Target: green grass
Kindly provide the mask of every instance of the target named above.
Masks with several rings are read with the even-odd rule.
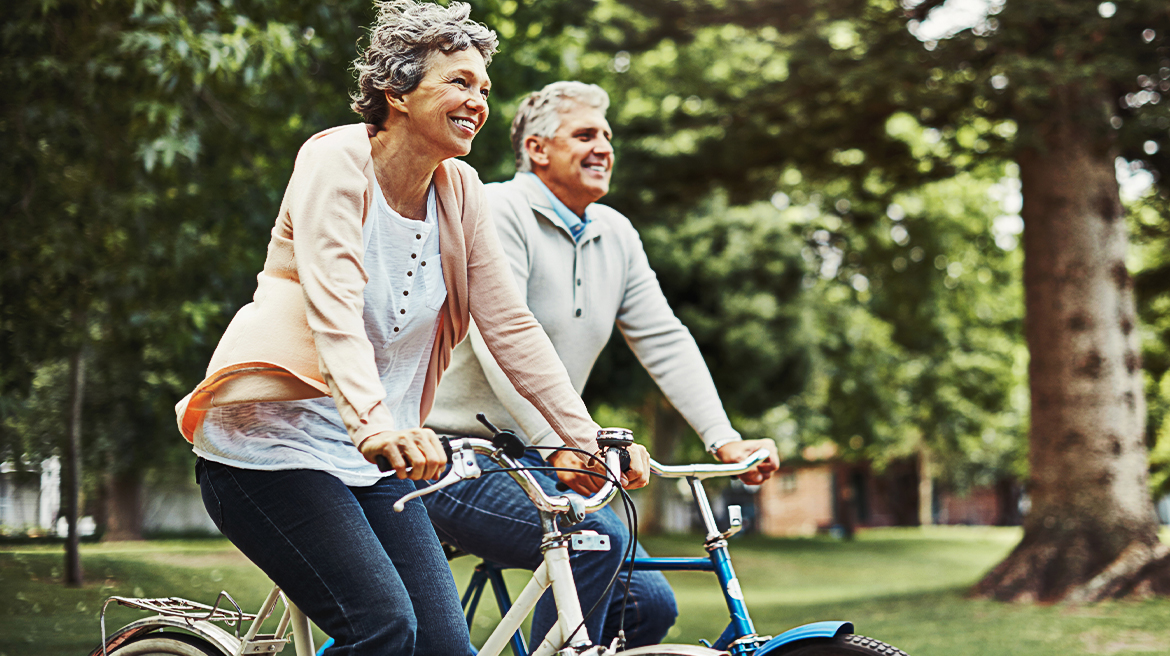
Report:
[[[98,615],[104,600],[111,595],[146,597],[180,596],[212,604],[221,589],[227,589],[247,611],[259,606],[271,586],[266,577],[225,540],[164,541],[82,545],[82,562],[86,584],[80,589],[64,588],[60,583],[63,566],[62,546],[19,546],[0,548],[0,636],[0,656],[84,656],[101,642]],[[145,614],[113,604],[107,612],[107,628],[111,631]]]
[[[775,634],[798,624],[824,619],[850,619],[860,633],[885,640],[917,656],[987,656],[1170,653],[1164,645],[1170,635],[1170,599],[1114,602],[1085,607],[1014,605],[965,599],[965,590],[1010,550],[1020,534],[1014,529],[944,528],[865,531],[851,544],[822,538],[786,540],[747,538],[732,542],[733,560],[759,632]],[[0,656],[83,656],[99,643],[98,611],[107,595],[146,596],[178,595],[209,603],[225,587],[247,608],[258,606],[269,586],[265,577],[223,540],[195,540],[82,546],[87,585],[80,590],[61,587],[61,546],[2,546],[0,555]],[[711,573],[671,573],[682,614],[669,640],[684,643],[717,636],[728,620]],[[648,538],[647,547],[655,555],[701,555],[697,537]],[[143,614],[112,606],[106,621],[111,630]],[[472,633],[481,640],[494,621],[487,597]],[[464,586],[475,562],[464,557],[453,563],[457,582]],[[510,589],[517,594],[526,577],[522,572],[508,572]]]
[[[852,544],[824,539],[794,540],[745,539],[732,543],[733,560],[759,633],[776,634],[796,625],[824,619],[851,619],[858,633],[882,639],[907,651],[912,656],[1065,656],[1077,654],[1170,653],[1166,645],[1170,623],[1170,600],[1117,602],[1085,607],[1015,605],[965,599],[967,589],[1010,551],[1021,535],[1016,529],[942,527],[927,529],[894,529],[864,532]],[[711,575],[681,573],[669,575],[683,611],[669,639],[685,643],[718,635],[727,621],[721,602],[708,597]],[[648,541],[652,552],[667,555],[695,553],[693,547],[675,538]]]

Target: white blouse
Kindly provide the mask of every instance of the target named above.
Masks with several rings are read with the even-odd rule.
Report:
[[[447,294],[441,266],[434,186],[428,193],[425,221],[406,219],[390,208],[379,187],[377,191],[378,211],[370,215],[363,227],[364,252],[362,264],[369,278],[363,292],[365,329],[375,351],[375,361],[386,395],[384,403],[393,416],[395,431],[419,426],[421,396],[440,311]],[[205,459],[240,468],[265,470],[312,469],[331,473],[348,486],[367,486],[386,476],[362,456],[351,441],[332,398],[326,397],[306,400],[243,404],[212,409],[194,440],[194,452]]]

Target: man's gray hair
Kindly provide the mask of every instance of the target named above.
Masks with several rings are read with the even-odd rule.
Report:
[[[609,106],[609,97],[605,90],[594,84],[588,84],[576,81],[560,81],[549,84],[541,90],[530,94],[521,101],[511,126],[511,141],[515,154],[515,167],[518,172],[532,171],[532,164],[524,144],[528,136],[552,137],[560,126],[562,112],[569,110],[575,105],[596,109],[604,114]]]
[[[416,89],[429,68],[431,56],[438,50],[447,53],[474,48],[483,56],[486,64],[490,64],[492,54],[498,49],[498,40],[495,32],[469,19],[470,5],[453,0],[448,7],[414,0],[385,0],[375,2],[378,13],[370,32],[369,44],[353,62],[359,90],[351,96],[351,108],[362,116],[366,123],[382,125],[388,117],[389,108],[385,96],[386,91],[396,94],[406,94]]]

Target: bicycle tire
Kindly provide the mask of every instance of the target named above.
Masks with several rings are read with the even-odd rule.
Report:
[[[620,656],[721,656],[728,653],[695,645],[679,644],[659,644],[631,649],[620,652]]]
[[[191,635],[178,633],[152,633],[128,642],[109,652],[109,656],[224,656],[223,652],[213,646],[205,640]]]
[[[818,638],[799,641],[769,654],[779,656],[856,656],[860,655],[875,656],[908,656],[904,651],[878,640],[855,634],[846,634],[828,638]]]

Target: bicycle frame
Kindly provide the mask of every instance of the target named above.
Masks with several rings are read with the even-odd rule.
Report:
[[[757,635],[741,587],[731,562],[727,539],[740,530],[742,522],[736,506],[730,507],[731,525],[727,531],[719,532],[701,479],[711,472],[701,472],[697,475],[685,476],[707,532],[703,547],[708,553],[707,557],[655,557],[627,560],[624,566],[632,566],[635,571],[705,571],[714,573],[719,581],[729,613],[729,625],[713,643],[702,642],[713,649],[727,651],[734,656],[763,656],[794,642],[811,638],[826,638],[853,631],[852,623],[844,621],[816,622],[791,629],[775,637]],[[470,626],[485,586],[491,584],[501,615],[510,615],[513,608],[501,572],[503,568],[484,560],[476,568],[462,600]],[[523,637],[517,630],[509,629],[510,642],[514,656],[529,656]],[[669,469],[652,462],[652,468],[656,474],[669,476]],[[493,633],[493,638],[501,634],[502,624]],[[498,648],[487,656],[497,656]]]
[[[504,617],[480,652],[485,656],[497,656],[510,641],[518,655],[524,646],[517,633],[522,621],[534,607],[545,591],[552,586],[559,619],[531,656],[552,656],[562,652],[562,644],[578,656],[600,656],[613,651],[592,643],[585,628],[567,549],[609,550],[608,537],[592,531],[561,532],[557,525],[557,515],[566,515],[570,524],[607,504],[618,491],[619,451],[605,449],[629,445],[628,431],[604,428],[598,435],[609,476],[602,489],[587,499],[576,495],[548,497],[526,470],[517,467],[502,447],[474,438],[462,438],[458,445],[452,440],[452,469],[431,490],[480,475],[473,452],[488,453],[510,467],[507,471],[526,491],[538,509],[545,533],[541,545],[544,561],[513,606],[498,574],[492,579]],[[105,656],[130,640],[169,628],[192,634],[224,656],[279,653],[292,638],[297,656],[315,656],[309,619],[274,585],[257,614],[245,614],[227,592],[222,592],[214,607],[178,598],[149,599],[110,597],[103,606],[101,616],[103,642],[89,656]],[[700,569],[713,568],[722,578],[729,577],[724,589],[730,600],[737,594],[743,611],[741,621],[733,622],[736,631],[752,628],[726,550],[725,540],[713,548],[710,566],[698,558]],[[107,638],[105,634],[105,610],[112,602],[158,613],[127,625]],[[695,646],[661,645],[630,650],[630,654],[668,653],[659,649],[667,646],[675,654],[715,653]],[[272,614],[279,600],[286,605],[275,633],[260,635],[259,630]],[[403,496],[393,505],[399,512],[407,501],[428,492],[421,490]],[[225,597],[236,612],[218,608]],[[691,486],[707,501],[696,477]],[[680,570],[687,559],[671,559]],[[251,621],[247,633],[241,637],[241,627]],[[216,621],[235,629],[234,633],[223,628]],[[705,506],[705,517],[710,517],[710,506]],[[613,444],[603,444],[603,437]],[[468,613],[469,622],[475,609]]]
[[[609,550],[609,538],[592,531],[561,532],[557,524],[557,515],[566,515],[571,523],[606,505],[619,490],[614,483],[620,475],[620,452],[607,446],[602,455],[610,477],[602,488],[587,500],[575,494],[555,497],[547,496],[530,474],[501,452],[487,447],[487,441],[465,438],[459,445],[452,443],[451,470],[435,484],[404,496],[394,504],[397,511],[409,500],[449,485],[482,475],[474,455],[476,451],[502,459],[499,463],[509,467],[508,473],[528,494],[538,509],[544,533],[541,544],[544,560],[513,605],[510,600],[499,624],[479,652],[484,656],[497,656],[513,639],[522,623],[547,589],[551,586],[558,611],[558,620],[531,656],[552,656],[562,650],[562,644],[579,651],[579,656],[599,656],[602,647],[593,645],[585,626],[575,583],[569,563],[568,549]],[[629,434],[623,429],[602,429],[599,433],[599,444],[608,436],[612,439],[619,432]],[[321,649],[333,644],[331,639]]]
[[[502,619],[478,653],[484,656],[498,656],[506,645],[513,643],[522,622],[533,609],[545,591],[551,586],[558,611],[558,620],[531,656],[551,656],[559,651],[564,643],[571,647],[583,647],[591,644],[584,622],[570,565],[568,551],[574,536],[589,537],[608,548],[608,539],[590,531],[588,536],[581,533],[562,534],[557,528],[554,515],[541,511],[541,518],[546,532],[541,546],[544,551],[544,562],[534,573],[532,578],[508,610],[502,613]],[[582,544],[586,541],[578,538]]]

